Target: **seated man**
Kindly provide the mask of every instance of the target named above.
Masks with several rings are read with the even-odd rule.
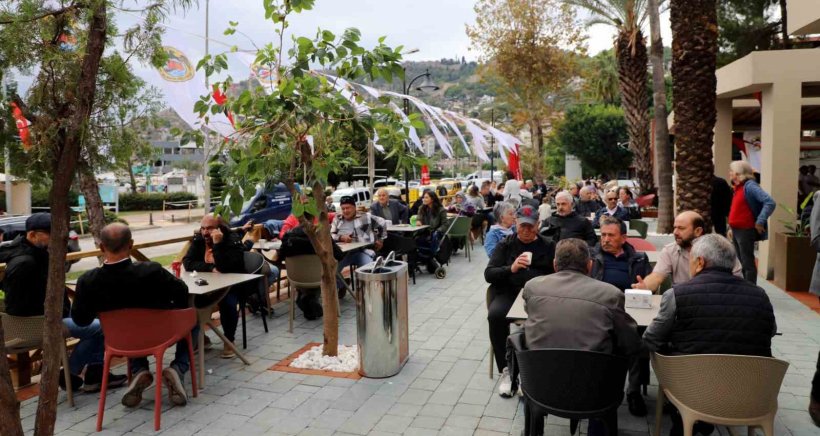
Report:
[[[565,190],[556,195],[555,199],[556,207],[556,212],[547,220],[542,225],[541,233],[553,238],[556,242],[564,239],[575,238],[583,240],[590,246],[594,246],[598,239],[590,222],[587,218],[578,214],[573,210],[574,200],[573,196]]]
[[[658,261],[650,275],[643,277],[638,277],[636,283],[632,285],[632,289],[644,289],[657,291],[662,283],[671,276],[672,286],[687,282],[691,278],[689,266],[691,249],[694,241],[704,233],[705,223],[701,215],[693,211],[683,211],[675,218],[673,234],[675,238],[675,242],[665,245],[659,253]],[[742,266],[736,258],[733,273],[742,278]]]
[[[632,356],[640,350],[640,338],[637,333],[635,321],[624,310],[625,298],[623,292],[611,285],[588,277],[593,263],[586,242],[573,238],[559,241],[555,250],[554,266],[555,274],[532,279],[524,286],[523,297],[528,316],[523,328],[524,342],[528,349],[558,348],[591,351],[627,356]],[[606,434],[605,427],[597,420],[590,420],[588,434],[594,436]]]
[[[375,251],[381,250],[384,241],[387,237],[386,223],[382,218],[366,213],[357,214],[355,200],[350,196],[343,196],[340,201],[341,213],[336,215],[331,225],[331,236],[334,241],[342,243],[359,242],[371,243],[374,249],[355,250],[346,254],[344,258],[338,263],[338,272],[342,272],[347,267],[351,265],[361,266],[374,261]],[[343,287],[345,283],[338,283],[339,287]]]
[[[631,288],[631,284],[639,276],[645,276],[652,270],[646,253],[636,251],[626,240],[626,225],[616,217],[604,216],[601,220],[601,242],[593,248],[591,255],[593,260],[591,276],[596,279],[610,284],[623,291]],[[635,416],[645,416],[647,412],[646,405],[640,391],[641,383],[641,365],[638,358],[633,358],[630,363],[629,382],[627,390],[627,399],[630,413]],[[639,334],[643,330],[639,328]]]
[[[552,273],[555,245],[551,240],[538,234],[536,230],[537,218],[537,211],[528,205],[518,210],[516,223],[517,233],[510,235],[497,244],[484,272],[485,280],[490,284],[488,314],[489,333],[496,363],[501,375],[498,394],[504,397],[512,397],[512,384],[507,364],[505,344],[510,331],[507,315],[519,292],[530,279]]]
[[[0,262],[6,263],[6,272],[2,283],[5,294],[6,314],[21,317],[42,316],[45,312],[45,302],[47,287],[49,260],[48,248],[51,226],[51,215],[47,213],[34,213],[25,220],[25,235],[20,235],[0,249]],[[64,372],[60,371],[59,385],[65,389],[66,383],[70,382],[73,390],[82,389],[87,392],[95,392],[100,390],[103,376],[104,340],[99,320],[93,318],[81,325],[75,323],[69,315],[71,306],[66,292],[63,297],[63,323],[70,336],[81,340],[69,357],[70,381],[64,379]],[[108,388],[123,386],[127,379],[125,375],[109,375]],[[80,377],[85,367],[85,378]]]
[[[183,259],[183,265],[186,271],[234,273],[245,273],[244,254],[244,248],[237,234],[231,231],[221,218],[212,214],[208,214],[202,218],[200,232],[195,235],[187,252]],[[252,293],[257,284],[250,282],[250,286],[235,286],[219,303],[220,320],[224,335],[233,343],[239,318],[237,307],[240,295]],[[221,357],[226,359],[235,357],[233,350],[228,346],[223,344]]]
[[[595,212],[595,216],[593,220],[593,225],[595,228],[599,228],[602,217],[606,216],[615,217],[622,221],[629,221],[630,217],[629,211],[625,208],[617,204],[617,195],[613,190],[606,193],[605,198],[606,206],[602,207]]]
[[[578,214],[585,218],[595,213],[604,206],[600,201],[594,198],[594,193],[589,186],[584,186],[579,191],[579,197],[580,199],[575,209]]]
[[[133,263],[129,257],[133,243],[129,226],[119,223],[112,223],[102,229],[100,246],[104,259],[103,266],[84,273],[77,281],[76,294],[71,315],[76,324],[82,326],[91,324],[100,313],[124,308],[172,309],[188,307],[188,290],[184,283],[156,262],[143,262]],[[183,340],[177,343],[174,360],[162,370],[163,383],[167,386],[171,403],[181,406],[187,404],[187,396],[182,380],[190,365],[187,342]],[[122,404],[128,407],[138,407],[142,399],[142,394],[153,382],[147,357],[130,359],[130,366],[133,376],[132,381],[122,399]],[[194,327],[194,335],[199,331]]]
[[[388,191],[384,188],[380,188],[376,193],[377,201],[371,204],[370,209],[372,215],[377,216],[392,224],[405,224],[409,223],[408,207],[394,199],[390,199]]]
[[[771,357],[771,339],[776,332],[775,316],[769,298],[763,289],[732,273],[732,269],[737,261],[733,245],[725,238],[714,233],[699,237],[694,243],[689,254],[689,264],[692,280],[677,285],[663,294],[659,313],[643,334],[643,344],[651,351],[674,355],[697,354],[734,354]],[[673,415],[673,426],[669,435],[682,435],[682,425],[679,415]],[[710,424],[696,428],[701,434],[710,434],[713,428]]]

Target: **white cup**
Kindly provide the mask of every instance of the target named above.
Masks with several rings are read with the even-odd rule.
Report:
[[[533,255],[532,252],[523,252],[522,255],[525,256],[528,265],[532,263],[532,259]]]

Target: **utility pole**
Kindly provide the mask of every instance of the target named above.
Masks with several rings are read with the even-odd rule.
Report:
[[[0,134],[5,138],[4,143],[4,150],[5,196],[5,207],[7,216],[11,214],[12,198],[11,166],[10,163],[10,149],[11,139],[5,136],[5,132],[0,132]],[[8,92],[10,88],[7,82],[5,74],[0,73],[0,93],[2,93],[2,100],[4,104],[10,96]]]
[[[205,140],[203,145],[204,165],[203,172],[204,194],[204,214],[206,215],[210,212],[211,202],[210,177],[209,174],[209,140],[210,134],[206,127],[205,132]],[[209,54],[209,0],[206,0],[205,15],[205,52],[206,58]],[[207,75],[205,79],[206,90],[210,95],[209,80]]]

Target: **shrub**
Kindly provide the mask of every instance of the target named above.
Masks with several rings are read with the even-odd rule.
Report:
[[[109,224],[113,222],[120,222],[127,225],[128,223],[126,220],[120,217],[115,213],[105,209],[104,214],[105,225]],[[71,230],[73,230],[79,234],[81,233],[77,214],[71,214]],[[87,212],[84,211],[80,214],[83,221],[83,227],[84,233],[88,233],[89,224],[88,219]]]
[[[184,192],[177,192],[173,193],[140,193],[134,194],[128,193],[119,195],[119,207],[120,211],[138,211],[161,210],[163,206],[163,201],[170,202],[176,202],[198,200],[195,194]]]

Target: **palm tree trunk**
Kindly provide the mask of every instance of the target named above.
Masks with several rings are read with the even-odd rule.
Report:
[[[673,36],[673,55],[672,64],[673,86],[673,107],[675,115],[676,146],[677,196],[679,210],[693,210],[701,213],[706,221],[705,229],[711,229],[711,208],[712,178],[714,167],[712,150],[713,132],[716,120],[716,60],[718,28],[716,14],[716,0],[671,0],[671,25]]]
[[[641,187],[641,194],[651,193],[655,191],[652,159],[649,141],[649,129],[647,85],[648,76],[647,69],[648,62],[646,45],[641,30],[636,30],[634,34],[628,30],[620,30],[616,42],[616,54],[618,63],[619,81],[625,118],[629,137],[630,148],[633,153],[638,181]]]
[[[658,216],[657,229],[658,233],[671,233],[674,219],[674,208],[672,178],[672,159],[667,120],[665,77],[663,58],[663,44],[660,29],[659,9],[658,0],[648,0],[648,13],[650,21],[651,49],[650,56],[653,69],[653,91],[655,134],[655,161],[658,171]]]
[[[787,14],[788,16],[787,7],[787,0],[779,0],[779,4],[781,13],[781,29],[782,45],[783,49],[790,49],[791,47],[787,25]]]

